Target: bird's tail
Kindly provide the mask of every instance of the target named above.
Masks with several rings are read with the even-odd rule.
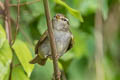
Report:
[[[40,65],[44,65],[46,62],[47,58],[43,59],[40,58],[38,54],[37,56],[29,62],[32,64],[38,63]]]

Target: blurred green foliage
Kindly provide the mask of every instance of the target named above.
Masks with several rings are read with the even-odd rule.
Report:
[[[0,38],[0,45],[1,43],[0,48],[0,79],[3,80],[8,80],[9,76],[10,67],[9,67],[12,60],[12,52],[9,45],[8,41],[6,40],[6,36],[4,35],[6,35],[4,30],[0,24],[0,35],[1,33]]]
[[[40,66],[37,64],[33,65],[29,64],[29,62],[32,58],[32,56],[35,56],[34,52],[34,48],[36,43],[40,38],[40,37],[47,28],[45,15],[44,12],[43,1],[41,0],[40,1],[32,4],[26,5],[20,7],[20,28],[19,32],[17,36],[17,39],[12,47],[13,49],[12,51],[10,48],[8,42],[6,39],[6,36],[3,22],[4,21],[0,20],[0,69],[0,80],[8,80],[10,69],[10,63],[12,59],[12,55],[13,57],[13,63],[12,80],[50,80],[53,76],[53,68],[52,61],[48,60],[46,65],[44,66]],[[94,26],[95,16],[96,10],[98,9],[98,5],[97,0],[49,0],[51,14],[52,18],[56,13],[61,13],[63,14],[69,19],[70,23],[70,28],[74,36],[74,47],[63,56],[61,58],[59,61],[60,66],[59,67],[64,71],[67,78],[67,80],[95,80],[95,75],[96,77],[95,70],[95,64],[94,57],[95,47],[94,30],[95,24]],[[120,80],[120,73],[118,69],[114,69],[114,62],[109,51],[106,51],[107,55],[105,55],[104,64],[105,76],[106,80]],[[116,0],[103,0],[102,13],[105,21],[107,18],[110,5],[112,4],[111,1],[113,2]],[[9,8],[11,9],[10,10],[12,21],[12,31],[13,37],[14,39],[15,29],[15,25],[17,14],[17,7],[13,6]],[[34,1],[36,0],[20,0],[20,3]],[[11,4],[17,4],[17,0],[11,0]]]
[[[29,62],[32,58],[32,56],[30,52],[25,43],[19,40],[16,40],[13,46],[14,52],[15,50],[16,55],[18,58],[20,62],[28,76],[29,77],[31,73],[34,66],[35,65],[29,64]]]

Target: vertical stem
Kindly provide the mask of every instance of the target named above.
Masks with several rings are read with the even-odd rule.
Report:
[[[20,11],[20,0],[18,0],[17,11],[17,19],[16,28],[16,32],[15,39],[18,32],[19,27],[19,23]]]
[[[9,7],[10,3],[9,4],[10,0],[5,0],[5,4],[4,2],[5,7],[4,12],[5,26],[7,38],[9,42],[11,48],[12,43],[12,39],[11,28],[10,15]],[[13,66],[12,60],[10,66],[10,71],[9,80],[11,80],[12,72],[12,64]]]
[[[96,52],[95,56],[96,66],[96,80],[104,80],[105,79],[104,75],[103,64],[103,59],[104,55],[103,46],[103,20],[102,13],[101,8],[102,10],[101,6],[102,8],[102,0],[98,0],[99,7],[98,8],[96,12],[95,21],[95,34],[96,46],[95,44],[96,48],[95,54]]]
[[[54,68],[55,80],[60,80],[60,72],[58,66],[58,62],[57,64],[58,59],[56,58],[57,54],[56,43],[54,42],[56,42],[54,37],[53,34],[52,24],[50,16],[50,13],[49,9],[48,0],[43,0],[45,12],[47,23],[48,30],[50,41],[51,48],[52,54],[53,64]]]
[[[11,45],[12,39],[11,31],[11,27],[10,16],[9,7],[10,3],[9,5],[10,0],[5,0],[5,9],[4,14],[5,12],[4,16],[5,14],[5,26],[7,35],[7,39],[8,39],[10,45]]]

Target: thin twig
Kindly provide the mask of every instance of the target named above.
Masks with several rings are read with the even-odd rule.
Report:
[[[40,1],[41,0],[36,0],[32,1],[23,3],[20,3],[19,6],[29,5]],[[11,7],[17,7],[19,5],[15,4],[10,4]]]
[[[0,6],[3,11],[5,9],[4,5],[0,0]]]
[[[16,39],[17,34],[19,29],[19,24],[20,12],[20,0],[18,0],[17,11],[17,19],[16,26],[16,30],[14,40],[12,44],[14,44],[14,43]]]
[[[3,17],[4,13],[4,9],[5,9],[4,5],[0,0],[0,13]]]
[[[10,64],[10,69],[9,80],[12,80],[12,75],[13,63],[13,58]]]
[[[5,26],[7,35],[7,39],[8,39],[10,46],[12,41],[11,26],[10,18],[9,5],[9,0],[5,0],[5,8],[4,12],[5,20]]]
[[[57,60],[58,62],[57,55],[57,51],[56,46],[55,39],[53,35],[52,22],[51,21],[49,7],[48,0],[43,0],[45,12],[47,23],[48,30],[50,41],[51,48],[52,54],[53,63],[54,69],[55,80],[60,80],[60,71],[59,70]]]
[[[27,40],[30,45],[34,45],[33,44],[30,38],[29,37],[20,26],[19,29],[19,30],[22,34],[25,39],[26,40]],[[12,23],[14,24],[17,25],[13,18],[11,17],[10,16],[11,22]]]

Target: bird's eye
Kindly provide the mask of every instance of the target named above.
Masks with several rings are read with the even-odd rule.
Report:
[[[64,21],[68,21],[64,18],[60,18]]]
[[[56,16],[53,17],[56,18]]]

